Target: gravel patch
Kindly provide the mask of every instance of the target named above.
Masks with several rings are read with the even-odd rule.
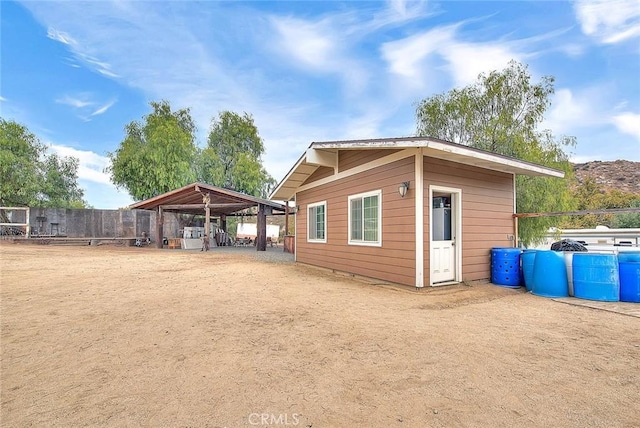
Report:
[[[267,246],[266,251],[257,251],[255,246],[245,247],[224,246],[226,247],[213,247],[209,251],[226,254],[242,254],[260,261],[281,264],[292,263],[296,260],[294,254],[286,253],[284,251],[283,246],[275,246],[273,247]]]

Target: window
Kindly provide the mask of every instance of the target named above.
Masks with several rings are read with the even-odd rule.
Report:
[[[326,201],[321,202],[308,205],[307,234],[307,240],[310,242],[326,242]]]
[[[382,192],[380,190],[372,192],[349,196],[349,244],[364,245],[381,246],[382,242],[381,223],[381,200]]]

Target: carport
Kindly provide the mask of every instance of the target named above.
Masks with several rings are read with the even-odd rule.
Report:
[[[210,231],[210,217],[220,217],[222,230],[227,230],[226,221],[227,216],[241,216],[245,210],[257,206],[257,228],[256,247],[257,251],[265,251],[267,242],[266,235],[266,215],[281,215],[288,214],[285,205],[226,189],[202,183],[196,182],[180,188],[131,205],[130,209],[138,209],[153,210],[157,212],[156,219],[156,236],[161,238],[156,240],[158,248],[162,248],[162,242],[164,218],[164,212],[174,212],[192,214],[200,214],[205,216],[205,231]]]

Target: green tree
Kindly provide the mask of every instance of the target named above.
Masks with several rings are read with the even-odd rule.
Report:
[[[637,194],[626,192],[616,189],[607,190],[597,183],[593,177],[586,177],[583,182],[575,186],[574,193],[577,206],[577,209],[586,211],[591,210],[640,207],[640,199]],[[563,221],[559,226],[563,228],[594,228],[599,225],[616,228],[621,228],[640,227],[640,214],[632,213],[624,213],[622,214],[590,214],[572,217]]]
[[[150,102],[153,111],[141,122],[133,121],[126,126],[126,136],[116,151],[108,154],[111,164],[106,170],[110,175],[112,181],[117,187],[125,188],[134,199],[139,200],[150,198],[190,183],[196,180],[195,164],[198,151],[195,142],[196,127],[190,115],[189,109],[183,109],[173,112],[168,101]]]
[[[39,161],[45,152],[45,148],[33,134],[25,127],[13,121],[0,120],[0,177],[0,205],[5,206],[29,206],[34,202],[41,188],[41,179]]]
[[[78,159],[71,157],[61,157],[55,154],[48,154],[46,146],[41,143],[38,138],[23,125],[0,118],[0,177],[0,206],[28,206],[70,208],[81,208],[86,206],[83,190],[78,186]]]
[[[640,228],[640,213],[622,213],[614,216],[612,223],[612,228]],[[640,208],[640,198],[636,197],[629,205],[630,208]]]
[[[77,180],[77,173],[79,165],[79,159],[72,157],[61,157],[55,154],[51,154],[45,158],[42,164],[43,178],[43,182],[41,195],[42,199],[42,206],[53,207],[78,208],[83,208],[87,205],[83,200],[84,192],[79,186]]]
[[[208,139],[207,146],[203,151],[198,162],[199,179],[204,182],[259,197],[267,197],[276,182],[263,167],[261,157],[264,152],[264,145],[252,116],[246,113],[242,115],[232,112],[224,111],[219,113],[218,117],[213,119]]]
[[[538,128],[550,103],[549,96],[554,93],[552,77],[543,77],[539,83],[533,83],[525,65],[513,61],[503,70],[480,75],[474,84],[427,98],[418,103],[416,110],[417,134],[446,140],[562,170],[565,174],[565,179],[518,176],[516,180],[516,212],[566,211],[573,208],[574,204],[569,185],[574,174],[565,149],[576,144],[573,137],[555,138],[549,130],[540,132]],[[529,245],[541,239],[549,227],[555,225],[556,219],[547,217],[521,219],[519,234],[522,244]]]

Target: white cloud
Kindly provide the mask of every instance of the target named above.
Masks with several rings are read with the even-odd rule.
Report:
[[[465,86],[477,80],[479,74],[505,68],[510,60],[514,59],[520,61],[523,55],[513,50],[507,43],[451,43],[448,47],[443,49],[442,54],[448,61],[450,65],[449,70],[453,74],[454,80],[456,86]]]
[[[582,30],[587,35],[593,37],[601,43],[606,44],[613,44],[622,42],[626,40],[640,36],[640,3],[636,0],[579,0],[574,3],[574,9]]]
[[[405,0],[388,0],[387,2],[389,5],[390,9],[391,9],[401,16],[406,16],[407,12],[407,1]]]
[[[1,96],[0,97],[0,102],[6,102],[7,100],[7,99]]]
[[[428,9],[428,1],[424,0],[386,0],[387,7],[378,12],[371,18],[361,19],[356,27],[356,31],[364,33],[375,31],[384,27],[401,25],[405,23],[433,15]]]
[[[107,77],[116,78],[121,77],[117,74],[111,70],[111,65],[103,61],[101,61],[94,57],[90,55],[82,53],[78,53],[78,57],[83,60],[89,65],[101,74]]]
[[[345,92],[349,97],[360,93],[369,84],[370,73],[366,71],[361,61],[351,56],[350,49],[355,39],[346,36],[350,31],[344,27],[349,25],[344,22],[347,18],[343,16],[339,16],[332,19],[327,18],[316,22],[294,18],[272,16],[270,21],[275,31],[271,49],[281,56],[284,60],[303,70],[316,74],[328,73],[339,76],[342,80]]]
[[[49,143],[49,148],[52,152],[64,157],[74,157],[79,160],[78,177],[79,179],[86,180],[102,184],[111,184],[108,174],[103,171],[109,164],[109,159],[94,152],[86,150],[81,150],[67,146]]]
[[[111,100],[91,113],[91,116],[95,116],[103,114],[110,108],[115,104],[116,100]]]
[[[576,58],[584,54],[587,48],[583,45],[575,43],[565,43],[567,44],[562,44],[557,47],[558,50],[562,52],[569,57],[573,57]]]
[[[290,55],[302,65],[321,70],[334,70],[333,62],[338,53],[338,43],[333,37],[334,32],[328,31],[332,28],[326,23],[312,23],[299,19],[287,17],[288,18],[273,17],[271,21],[276,31],[280,37],[279,39],[282,49],[289,55]]]
[[[439,45],[448,43],[453,37],[454,27],[446,27],[448,28],[437,29],[398,40],[386,43],[382,45],[381,50],[383,59],[388,63],[389,71],[411,82],[415,82],[416,86],[424,87],[425,72],[428,65],[423,61],[430,56],[439,51]]]
[[[57,41],[66,45],[72,46],[77,44],[75,40],[68,34],[50,27],[48,30],[47,36],[53,40]]]
[[[509,61],[513,59],[519,60],[524,56],[515,47],[524,41],[510,42],[500,41],[480,43],[467,42],[459,39],[458,31],[463,24],[458,24],[449,26],[439,27],[404,38],[383,44],[381,48],[382,58],[386,61],[389,71],[402,79],[405,85],[410,88],[419,89],[426,89],[434,78],[434,73],[441,73],[446,70],[452,77],[454,86],[464,86],[476,81],[479,74],[483,72],[488,72],[506,67]]]
[[[640,114],[629,112],[625,112],[612,116],[612,122],[620,132],[630,135],[640,142]]]
[[[585,129],[603,126],[610,123],[610,114],[607,110],[609,89],[605,86],[594,86],[577,90],[573,90],[569,88],[563,88],[557,89],[552,97],[552,104],[545,117],[542,128],[552,130],[554,134],[559,135],[575,132],[581,129]]]
[[[626,101],[618,103],[614,108],[608,107],[612,105],[609,86],[593,86],[577,90],[572,90],[568,88],[557,89],[552,100],[552,104],[545,117],[542,128],[551,130],[557,135],[561,134],[576,133],[582,130],[614,126],[620,133],[630,135],[640,140],[640,114],[624,111],[620,111],[629,105]]]
[[[67,105],[73,108],[80,119],[86,122],[90,121],[92,117],[103,114],[111,108],[115,104],[117,100],[113,99],[105,103],[101,103],[93,99],[96,95],[88,92],[73,94],[74,95],[66,94],[56,99],[55,102],[59,104]]]
[[[628,112],[616,112],[625,107],[629,103],[623,102],[612,108],[611,91],[609,86],[601,85],[574,90],[567,88],[558,89],[553,97],[553,102],[540,129],[550,129],[556,136],[569,135],[576,137],[578,154],[572,154],[571,161],[577,163],[596,160],[638,159],[638,147],[633,141],[640,143],[640,114]]]
[[[122,83],[143,91],[151,99],[169,99],[175,108],[192,107],[194,113],[198,115],[200,108],[206,108],[207,121],[215,111],[211,111],[211,106],[220,105],[220,98],[231,99],[238,103],[247,99],[251,91],[238,81],[242,77],[233,63],[226,64],[215,57],[213,48],[193,34],[201,15],[181,16],[178,3],[146,3],[142,2],[126,3],[93,2],[90,6],[80,8],[71,3],[52,3],[44,2],[24,4],[39,18],[74,35],[77,42],[71,47],[74,57],[98,72],[109,77],[119,76]],[[223,23],[230,21],[221,14],[215,18]],[[183,100],[195,100],[197,104],[186,104]],[[214,27],[211,31],[224,31]],[[170,13],[165,7],[171,7]]]
[[[88,101],[87,95],[82,95],[75,97],[69,95],[65,95],[55,100],[56,103],[70,106],[74,108],[79,109],[93,105],[95,103],[92,101]]]
[[[111,65],[103,61],[101,61],[92,55],[85,51],[86,48],[82,46],[78,41],[65,32],[49,27],[47,36],[50,38],[66,45],[75,53],[78,59],[84,62],[101,74],[107,77],[115,78],[120,77],[111,70]],[[72,68],[75,64],[71,64]]]
[[[376,69],[379,65],[364,54],[358,52],[358,47],[361,42],[366,41],[374,33],[385,27],[399,26],[408,22],[424,18],[430,15],[427,9],[427,1],[388,0],[385,7],[375,10],[364,9],[359,12],[355,9],[345,10],[312,20],[272,15],[269,19],[275,35],[270,44],[270,50],[274,51],[286,61],[313,74],[335,74],[342,80],[344,96],[350,99],[363,94],[370,86],[375,79]]]
[[[380,136],[380,128],[389,113],[381,109],[372,108],[365,111],[345,123],[345,134],[339,138],[350,139],[354,139],[369,138]]]

